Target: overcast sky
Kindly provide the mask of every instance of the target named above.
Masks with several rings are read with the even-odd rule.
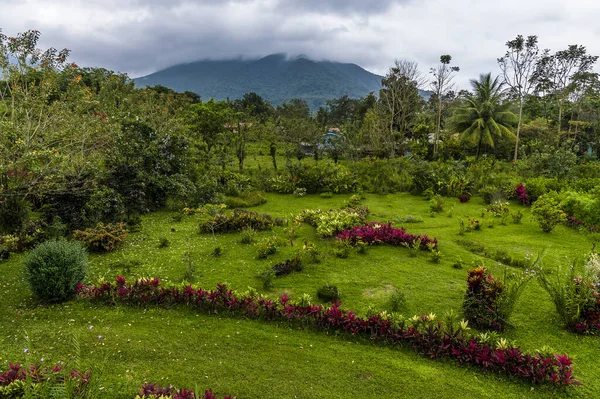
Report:
[[[505,53],[505,42],[519,35],[538,35],[540,46],[555,51],[573,44],[585,45],[591,54],[600,55],[600,0],[358,0],[154,0],[0,0],[0,29],[9,36],[28,29],[42,31],[40,46],[72,49],[71,60],[83,66],[100,66],[137,77],[179,63],[202,59],[255,58],[277,52],[305,54],[311,58],[355,63],[375,73],[384,74],[395,59],[405,59],[417,62],[424,73],[436,64],[441,54],[452,54],[452,63],[462,69],[455,80],[461,88],[467,88],[469,80],[484,72],[498,72],[496,59]]]

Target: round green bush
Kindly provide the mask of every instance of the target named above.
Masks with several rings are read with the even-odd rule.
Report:
[[[337,286],[333,285],[325,284],[317,290],[317,295],[319,299],[325,302],[331,302],[338,301],[341,295],[339,290]]]
[[[78,242],[62,240],[50,240],[36,246],[25,258],[24,262],[26,275],[34,295],[43,302],[60,302],[70,299],[75,295],[78,283],[83,281],[87,275],[88,267],[88,260],[87,253],[83,246]]]

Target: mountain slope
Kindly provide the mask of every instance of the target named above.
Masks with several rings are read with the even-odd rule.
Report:
[[[200,61],[171,67],[146,76],[135,79],[136,86],[164,85],[178,91],[191,91],[200,95],[203,100],[214,98],[218,100],[241,98],[245,93],[256,92],[275,106],[294,98],[306,100],[312,111],[325,104],[326,100],[348,95],[353,98],[363,97],[371,92],[378,92],[382,77],[367,71],[357,65],[326,61],[315,61],[302,57],[289,59],[283,54],[275,54],[256,60]]]

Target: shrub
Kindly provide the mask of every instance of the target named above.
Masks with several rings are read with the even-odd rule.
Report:
[[[404,228],[395,228],[391,226],[391,223],[383,224],[375,222],[371,222],[360,226],[356,226],[348,230],[344,231],[337,235],[338,240],[349,240],[351,245],[355,245],[360,241],[371,245],[383,243],[393,245],[413,244],[415,241],[420,240],[420,249],[424,250],[428,250],[428,244],[432,244],[437,248],[437,239],[432,239],[425,235],[416,235],[408,233]]]
[[[433,243],[431,242],[427,244],[427,247],[430,253],[430,258],[433,263],[439,263],[442,257],[441,251],[439,251],[437,244],[438,243]]]
[[[114,189],[106,186],[102,186],[93,193],[86,203],[82,211],[82,218],[86,225],[91,226],[97,225],[99,223],[115,223],[125,219],[127,213],[123,199]]]
[[[159,240],[158,248],[165,248],[169,247],[170,243],[169,239],[166,237],[160,237]]]
[[[354,208],[360,205],[362,199],[360,195],[354,194],[349,199],[344,201],[342,205],[342,208]]]
[[[489,205],[485,209],[484,214],[488,213],[492,215],[493,217],[497,218],[501,218],[501,224],[505,225],[510,213],[509,203],[506,201],[496,201]]]
[[[465,318],[479,328],[487,330],[500,331],[505,330],[510,324],[510,318],[513,312],[516,301],[522,293],[523,289],[529,280],[529,272],[525,273],[523,278],[508,278],[506,274],[503,281],[493,277],[487,271],[484,267],[480,266],[468,271],[467,288],[463,303],[463,310],[465,314]]]
[[[275,271],[270,267],[268,267],[261,272],[259,273],[259,277],[261,280],[263,284],[263,289],[268,290],[270,290],[273,286],[276,275]]]
[[[305,189],[305,192],[310,194],[323,192],[342,193],[347,193],[355,191],[357,184],[354,174],[349,171],[345,166],[329,162],[309,163],[297,162],[299,163],[290,163],[286,166],[287,170],[286,173],[282,173],[271,181],[271,189],[276,192],[283,193],[293,193],[296,189],[301,188]]]
[[[395,287],[389,298],[389,309],[393,312],[397,312],[404,308],[406,305],[406,296],[404,292],[396,288]]]
[[[413,173],[411,173],[410,166],[411,161],[406,158],[394,158],[382,159],[366,157],[358,161],[350,164],[354,171],[354,176],[360,176],[360,183],[362,188],[368,192],[383,194],[407,191],[412,184],[412,179]]]
[[[128,231],[125,224],[121,222],[117,223],[105,225],[100,223],[94,228],[88,228],[82,231],[77,229],[73,233],[73,238],[78,241],[82,242],[88,250],[99,252],[109,252],[118,248],[121,246],[128,234]]]
[[[471,199],[471,195],[468,193],[463,193],[457,196],[458,200],[459,198],[460,203],[466,203]]]
[[[560,191],[565,184],[557,179],[551,179],[544,177],[539,176],[535,178],[527,179],[524,184],[526,189],[529,201],[531,203],[535,202],[539,197],[552,191]]]
[[[526,188],[525,187],[521,182],[515,189],[514,193],[514,197],[523,205],[529,205],[530,203]]]
[[[300,187],[299,187],[294,190],[293,195],[297,197],[302,197],[306,195],[307,193],[307,192],[306,188]]]
[[[22,196],[14,195],[0,195],[0,233],[7,234],[17,233],[21,231],[25,223],[29,219],[30,213],[30,205]]]
[[[305,241],[302,248],[299,252],[299,255],[305,263],[320,263],[322,255],[318,248],[313,244]]]
[[[300,257],[296,257],[291,259],[288,259],[283,262],[273,265],[272,268],[274,272],[277,277],[286,275],[294,272],[303,270],[302,262]]]
[[[452,265],[453,268],[455,269],[459,269],[459,270],[464,268],[465,264],[465,262],[460,259],[457,259]]]
[[[582,276],[575,275],[575,267],[571,267],[569,273],[563,276],[559,267],[556,277],[551,277],[547,271],[539,268],[538,280],[542,288],[549,294],[562,321],[567,328],[573,332],[580,334],[600,335],[600,288],[595,280],[593,271],[597,262],[597,255],[592,255],[588,261],[584,269],[586,273]]]
[[[199,225],[199,229],[201,233],[219,233],[236,232],[241,231],[245,228],[250,228],[257,231],[262,231],[271,229],[278,222],[269,215],[264,213],[260,213],[237,209],[227,212],[222,212],[222,208],[215,213],[211,212],[204,212],[202,219]]]
[[[551,232],[555,226],[566,221],[566,214],[560,209],[558,200],[556,198],[556,192],[554,195],[550,194],[541,196],[533,205],[532,210],[533,216],[538,222],[542,230],[547,233]]]
[[[325,302],[334,302],[339,300],[341,295],[339,290],[337,286],[333,285],[326,284],[322,286],[317,290],[317,295],[319,299]]]
[[[445,205],[445,201],[443,197],[441,195],[437,194],[433,196],[433,198],[429,201],[429,205],[430,211],[438,213],[443,211],[444,205]]]
[[[296,220],[306,222],[316,227],[318,235],[322,237],[330,237],[345,230],[362,223],[368,214],[368,207],[357,207],[356,209],[350,208],[339,210],[335,210],[323,211],[319,209],[311,210],[304,210],[297,216]]]
[[[253,229],[249,227],[242,229],[240,242],[247,245],[252,244],[255,242],[256,238],[256,231]]]
[[[9,252],[18,252],[19,250],[20,241],[18,236],[12,234],[8,235],[0,236],[0,244]]]
[[[336,257],[344,259],[349,257],[350,252],[352,246],[349,239],[338,239],[335,243],[334,249],[333,251]]]
[[[189,251],[185,251],[183,255],[182,259],[184,267],[184,275],[183,280],[187,282],[193,282],[195,273],[196,273],[196,262],[193,260],[192,255]]]
[[[521,210],[519,210],[516,212],[511,213],[511,216],[515,224],[520,224],[523,217],[523,212],[522,214]]]
[[[0,246],[0,261],[9,259],[10,255],[10,253],[7,248],[1,245]]]
[[[491,204],[497,201],[505,201],[508,197],[506,190],[503,187],[491,186],[483,188],[479,191],[479,195],[482,197],[484,204]]]
[[[214,248],[212,252],[212,256],[217,257],[221,257],[223,254],[223,248],[220,246],[218,246]]]
[[[261,205],[267,202],[263,192],[257,191],[252,191],[243,193],[238,197],[233,197],[229,196],[225,197],[225,201],[224,202],[227,207],[231,209],[240,208],[245,208],[257,206]]]
[[[69,233],[68,225],[62,222],[62,220],[59,216],[55,216],[52,221],[52,223],[46,226],[45,232],[47,237],[53,239],[57,239],[65,236]]]
[[[592,252],[588,257],[587,261],[585,265],[584,270],[587,276],[589,276],[590,280],[598,286],[600,283],[600,256],[596,252]]]
[[[275,254],[277,250],[277,239],[274,237],[268,237],[259,242],[255,244],[257,251],[257,259],[265,259],[269,257],[269,255]]]
[[[576,220],[589,227],[600,225],[600,199],[597,191],[589,194],[570,191],[563,192],[560,193],[560,207],[567,215],[572,216]]]
[[[61,240],[50,240],[36,246],[26,257],[24,261],[27,279],[35,296],[45,302],[60,302],[70,299],[75,295],[78,283],[83,282],[87,275],[88,267],[87,253],[80,243]]]
[[[333,193],[329,192],[324,192],[320,194],[320,197],[323,198],[331,198],[333,197]]]

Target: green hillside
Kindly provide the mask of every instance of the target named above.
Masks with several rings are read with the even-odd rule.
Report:
[[[356,64],[325,61],[314,61],[303,57],[289,58],[282,54],[273,54],[257,60],[231,60],[215,61],[207,60],[177,65],[134,80],[139,87],[159,85],[167,86],[177,91],[193,91],[206,100],[212,98],[220,100],[241,98],[245,93],[256,92],[274,105],[278,105],[287,100],[298,98],[306,100],[312,111],[325,104],[326,100],[347,95],[353,98],[363,97],[371,92],[378,93],[382,77],[365,70]]]

